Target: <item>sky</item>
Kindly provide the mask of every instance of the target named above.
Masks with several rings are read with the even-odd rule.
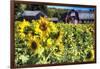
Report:
[[[94,9],[95,11],[95,8],[91,8],[87,7],[88,8],[84,7],[74,7],[70,6],[72,7],[68,6],[52,6],[48,5],[47,7],[49,8],[53,8],[62,9],[68,9],[81,10],[88,10],[86,11],[91,10],[93,10]]]

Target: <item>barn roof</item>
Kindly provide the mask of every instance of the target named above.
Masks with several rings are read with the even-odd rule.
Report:
[[[76,16],[75,13],[75,11],[78,11],[77,12],[79,15],[79,19],[94,19],[95,17],[94,13],[92,11],[88,11],[84,10],[85,11],[81,10],[76,10],[70,13],[70,16]]]
[[[40,11],[33,11],[25,10],[22,14],[22,16],[35,16],[39,14],[40,13],[44,15],[45,16],[47,15]]]
[[[79,12],[79,18],[82,19],[94,19],[95,18],[95,14],[90,12]]]

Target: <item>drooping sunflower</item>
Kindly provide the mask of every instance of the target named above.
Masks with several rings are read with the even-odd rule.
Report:
[[[62,42],[62,40],[64,33],[65,32],[61,31],[57,33],[59,34],[56,35],[56,43]]]
[[[59,57],[63,55],[64,51],[64,45],[61,43],[57,43],[55,46],[55,48],[54,55]]]

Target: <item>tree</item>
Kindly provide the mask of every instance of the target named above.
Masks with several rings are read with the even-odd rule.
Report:
[[[47,14],[47,6],[45,5],[39,5],[29,4],[28,6],[27,4],[27,9],[25,10],[31,10],[32,11],[39,10],[40,12],[40,10],[46,14]]]
[[[18,19],[21,15],[21,14],[27,7],[27,5],[25,4],[15,4],[15,12],[16,10],[15,15],[15,19]]]

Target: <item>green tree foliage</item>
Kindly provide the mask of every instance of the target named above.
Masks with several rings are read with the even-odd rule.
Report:
[[[19,18],[23,12],[27,7],[27,5],[25,4],[15,4],[15,12],[16,10],[15,15],[16,16],[15,19]]]
[[[48,15],[47,13],[48,17],[52,18],[53,17],[57,17],[58,19],[62,19],[63,14],[69,11],[65,9],[60,9],[52,8],[48,8]]]
[[[47,14],[47,6],[45,5],[40,5],[31,4],[27,5],[26,11],[27,10],[31,10],[32,11],[36,10],[40,10],[46,14]]]

